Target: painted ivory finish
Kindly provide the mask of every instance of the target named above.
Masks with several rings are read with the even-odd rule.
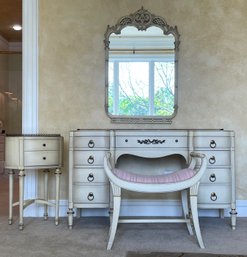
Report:
[[[44,219],[48,219],[48,206],[55,206],[55,224],[58,225],[59,211],[60,180],[61,170],[63,162],[62,154],[63,150],[63,138],[60,136],[45,136],[29,135],[27,136],[6,136],[5,143],[5,168],[9,170],[9,224],[11,225],[13,221],[13,207],[19,204],[19,227],[20,231],[24,228],[23,215],[23,209],[33,203],[39,203],[44,204]],[[39,199],[41,198],[24,200],[24,179],[26,170],[36,170],[34,169],[44,170],[44,199]],[[55,179],[56,177],[55,186],[55,203],[48,202],[48,174],[50,169],[54,169]],[[19,170],[19,202],[13,202],[13,178],[15,171],[13,170]]]
[[[114,173],[112,165],[111,155],[109,152],[104,158],[104,169],[110,181],[113,198],[113,213],[110,227],[108,244],[107,245],[107,250],[111,249],[113,245],[118,223],[164,223],[168,222],[171,223],[178,223],[185,222],[187,226],[189,234],[193,235],[192,223],[193,224],[196,238],[200,247],[201,248],[205,248],[200,229],[198,215],[198,191],[201,177],[202,177],[206,169],[207,163],[206,155],[194,152],[190,152],[190,161],[188,168],[196,171],[194,176],[188,179],[182,181],[178,181],[174,183],[157,183],[151,184],[130,182],[119,178]],[[183,217],[176,219],[167,218],[163,219],[133,219],[129,218],[125,219],[119,219],[121,203],[121,190],[123,189],[136,192],[151,193],[164,193],[180,191],[181,195],[182,208],[183,212]],[[158,143],[163,143],[165,139],[161,140],[156,139],[151,141],[145,140],[145,142],[157,144]],[[137,140],[139,142],[143,141]]]
[[[235,137],[233,131],[217,130],[79,130],[70,132],[69,159],[69,200],[68,223],[71,229],[73,225],[73,218],[74,208],[105,208],[112,207],[112,203],[109,200],[109,184],[105,176],[103,168],[103,158],[105,154],[110,151],[113,161],[112,165],[116,164],[123,156],[138,156],[148,158],[157,158],[175,154],[183,157],[188,163],[189,159],[189,153],[195,151],[205,154],[207,158],[207,168],[200,184],[198,196],[198,207],[208,209],[219,209],[222,216],[224,208],[231,208],[231,225],[234,230],[236,226],[235,162],[234,153],[235,149],[234,142]],[[142,167],[141,172],[145,172],[145,167]],[[155,168],[160,173],[161,167]],[[97,199],[97,194],[102,197]],[[96,177],[100,177],[100,179],[95,180]]]

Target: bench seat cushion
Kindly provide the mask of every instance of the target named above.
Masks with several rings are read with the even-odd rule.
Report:
[[[136,183],[153,184],[157,184],[172,183],[181,182],[191,178],[192,177],[196,174],[196,171],[188,168],[179,170],[172,173],[161,175],[146,175],[138,174],[126,171],[127,170],[117,169],[118,168],[114,169],[114,174],[119,178],[125,181]]]

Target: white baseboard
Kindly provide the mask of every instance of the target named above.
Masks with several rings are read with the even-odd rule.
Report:
[[[123,216],[182,216],[181,203],[179,200],[154,200],[150,201],[146,200],[122,200],[121,211],[120,215]],[[25,217],[43,217],[43,205],[35,205],[32,207],[28,207],[25,211]],[[85,217],[90,216],[108,216],[108,209],[82,209],[81,216]],[[237,217],[247,217],[247,200],[237,200],[236,203],[238,213]],[[199,209],[199,216],[204,217],[218,217],[219,215],[218,210],[206,209]],[[60,200],[60,208],[59,212],[61,217],[67,217],[68,201],[66,200]],[[53,217],[55,213],[53,207],[49,207],[49,216]],[[229,215],[230,209],[225,209],[225,216],[227,217],[231,216]]]

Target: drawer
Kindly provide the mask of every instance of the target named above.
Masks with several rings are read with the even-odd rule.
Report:
[[[188,138],[186,137],[175,137],[177,136],[171,137],[162,136],[152,137],[141,137],[135,136],[129,137],[131,136],[127,136],[125,137],[116,137],[116,148],[121,147],[125,148],[125,147],[129,148],[134,147],[147,148],[152,147],[159,148],[163,148],[170,147],[168,148],[187,147],[188,145]]]
[[[24,166],[60,166],[60,155],[58,151],[35,151],[31,152],[24,152]]]
[[[90,149],[99,148],[109,148],[110,141],[109,143],[109,137],[74,137],[73,140],[74,145],[72,146],[75,148],[86,148]]]
[[[213,137],[215,136],[208,137],[204,136],[206,137],[194,137],[194,148],[208,148],[215,149],[230,148],[231,146],[231,138],[226,136],[220,137]]]
[[[231,187],[228,185],[222,185],[218,184],[213,186],[207,184],[201,184],[199,187],[199,193],[198,200],[198,204],[213,204],[211,203],[220,204],[229,204],[231,201]]]
[[[35,139],[37,138],[29,139],[24,139],[24,151],[35,151],[58,150],[60,149],[60,138],[58,137],[59,138],[43,139]]]
[[[230,169],[207,169],[201,180],[201,183],[208,183],[212,184],[221,183],[231,183],[231,173]]]
[[[82,183],[106,183],[109,181],[105,173],[103,168],[92,168],[90,169],[74,169],[73,172],[73,182]]]
[[[211,150],[213,151],[199,151],[200,153],[204,153],[206,155],[207,159],[207,167],[222,166],[230,166],[231,164],[231,152],[229,151],[217,151]]]
[[[103,160],[105,155],[107,151],[74,151],[74,165],[77,166],[85,165],[90,166],[103,166]]]
[[[98,203],[109,203],[109,185],[95,186],[87,186],[75,185],[74,183],[73,188],[73,201],[76,203],[82,203],[80,204],[87,203],[93,203],[91,204]]]

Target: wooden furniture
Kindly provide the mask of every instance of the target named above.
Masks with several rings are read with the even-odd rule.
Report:
[[[134,173],[119,169],[113,168],[111,164],[111,156],[109,152],[104,158],[104,169],[110,181],[113,195],[113,215],[110,228],[109,239],[107,249],[110,250],[113,244],[117,228],[118,223],[146,223],[150,222],[155,223],[159,223],[170,222],[176,223],[186,222],[188,230],[191,235],[193,234],[192,226],[193,225],[198,243],[201,248],[205,248],[202,238],[199,224],[197,200],[200,180],[206,169],[206,156],[203,154],[192,152],[191,154],[190,152],[191,160],[188,168],[177,170],[169,174],[157,175],[145,175]],[[123,189],[135,192],[150,193],[164,193],[181,191],[182,206],[184,217],[176,219],[167,218],[165,219],[133,219],[129,218],[125,219],[119,219],[121,200],[121,190]],[[201,159],[198,162],[200,167],[196,170],[197,159]],[[191,211],[191,215],[190,216],[189,207]]]
[[[205,154],[208,160],[207,169],[201,181],[198,197],[198,207],[204,209],[215,209],[219,210],[222,217],[225,209],[230,209],[232,230],[236,227],[236,219],[235,172],[234,147],[234,132],[225,130],[196,130],[185,129],[181,130],[79,130],[70,132],[69,179],[69,199],[68,222],[70,229],[73,224],[73,208],[106,208],[110,207],[109,196],[109,184],[104,174],[103,165],[103,158],[106,152],[110,151],[113,157],[113,161],[112,165],[132,165],[128,159],[132,156],[141,156],[145,158],[158,158],[175,154],[183,159],[188,163],[189,159],[189,153],[195,151],[200,152]],[[89,173],[93,173],[93,177],[97,176],[97,180],[90,181]],[[101,195],[100,199],[95,195]]]
[[[24,226],[23,219],[23,209],[33,203],[40,203],[44,204],[44,219],[47,219],[48,215],[48,205],[55,207],[55,224],[58,225],[59,209],[59,195],[60,191],[59,189],[62,161],[63,138],[59,135],[50,135],[20,135],[6,136],[5,149],[5,168],[9,170],[9,224],[12,224],[13,220],[13,207],[19,205],[19,229],[22,230]],[[24,184],[25,170],[32,170],[36,169],[40,170],[44,170],[44,198],[40,199],[32,199],[24,200]],[[48,172],[51,168],[55,170],[56,184],[55,188],[56,194],[55,199],[55,203],[48,202]],[[14,170],[19,170],[19,201],[14,203],[13,200],[13,180]]]

